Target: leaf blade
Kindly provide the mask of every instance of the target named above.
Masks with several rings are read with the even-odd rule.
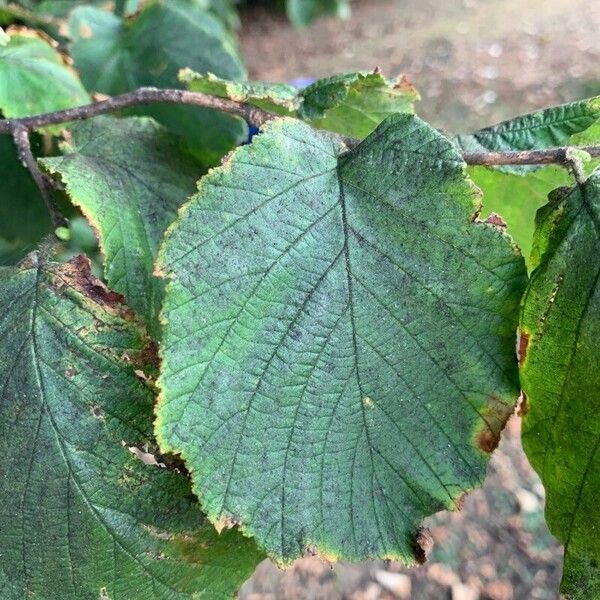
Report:
[[[41,159],[40,163],[52,175],[60,177],[73,204],[81,209],[98,233],[105,260],[105,275],[109,286],[126,297],[130,306],[139,313],[154,333],[158,331],[157,315],[162,299],[162,283],[153,276],[154,261],[159,243],[167,227],[173,220],[178,209],[195,189],[195,182],[199,175],[199,167],[178,148],[177,140],[152,119],[141,117],[122,118],[100,117],[73,125],[70,129],[70,141],[63,156]]]
[[[0,270],[2,315],[0,356],[3,402],[0,408],[2,435],[0,445],[7,464],[0,485],[0,519],[4,538],[0,571],[9,575],[8,597],[20,598],[33,593],[40,598],[90,599],[105,595],[114,598],[196,598],[208,585],[216,597],[227,598],[250,572],[259,557],[251,545],[237,537],[217,539],[196,504],[185,478],[176,470],[144,465],[128,448],[154,447],[152,432],[153,394],[134,372],[134,368],[148,369],[147,337],[118,298],[90,275],[88,260],[82,257],[64,265],[45,262],[35,253],[18,268]],[[228,551],[238,551],[239,566],[222,556]]]
[[[56,49],[45,39],[34,31],[24,29],[8,30],[10,41],[6,44],[0,46],[0,108],[5,118],[17,118],[69,108],[88,103],[90,99],[74,71],[68,67],[66,62]]]
[[[230,33],[210,12],[200,7],[177,0],[164,1],[155,0],[145,4],[141,12],[131,20],[122,20],[111,14],[93,7],[79,7],[70,15],[69,30],[73,40],[72,56],[88,89],[112,95],[126,92],[142,86],[169,87],[181,87],[177,79],[179,68],[190,67],[200,71],[209,71],[234,79],[245,78],[245,70]],[[186,141],[190,149],[203,164],[210,165],[217,163],[223,155],[247,137],[247,127],[241,119],[212,110],[198,107],[163,105],[156,105],[133,110],[128,114],[140,114],[152,116]]]
[[[286,564],[309,548],[327,556],[360,559],[368,557],[399,558],[409,563],[417,560],[416,530],[424,515],[448,506],[482,479],[487,455],[511,409],[516,392],[514,345],[515,314],[524,281],[522,262],[499,232],[488,225],[472,223],[478,205],[470,185],[464,180],[462,161],[447,141],[420,121],[406,114],[390,118],[361,146],[346,155],[340,140],[294,120],[280,119],[266,125],[265,132],[202,180],[198,194],[184,207],[161,250],[158,266],[169,280],[163,316],[165,325],[156,431],[161,447],[181,454],[194,471],[194,489],[212,521],[219,527],[238,524],[277,560]],[[439,310],[461,332],[444,339],[445,351],[430,346],[440,326]],[[454,378],[465,335],[474,334],[469,347],[480,359],[468,358],[462,383]],[[432,370],[454,402],[455,412],[447,411],[431,377],[419,375],[422,361]],[[478,274],[460,290],[452,282],[464,266],[454,251]],[[442,178],[438,202],[426,202],[430,169]],[[439,245],[433,274],[421,269],[433,243]],[[487,291],[485,325],[477,308],[482,285]],[[410,144],[432,145],[432,158],[412,150]],[[390,440],[401,440],[402,458],[390,448]],[[403,408],[411,413],[409,431],[400,416]],[[365,183],[384,196],[360,190]],[[253,489],[266,489],[266,496],[255,497]],[[358,264],[351,280],[348,263]],[[457,305],[445,303],[443,289]],[[399,218],[410,224],[397,228]],[[372,248],[384,241],[385,250]],[[479,256],[478,243],[487,250]],[[195,432],[185,440],[184,430]]]
[[[523,302],[520,325],[522,344],[520,375],[526,402],[527,411],[523,419],[523,445],[530,462],[541,478],[546,490],[546,517],[551,531],[565,546],[565,560],[562,589],[574,598],[594,597],[600,589],[600,572],[597,565],[600,558],[600,514],[597,508],[597,496],[600,489],[600,460],[598,453],[600,424],[597,411],[599,390],[597,341],[600,334],[600,268],[600,174],[597,170],[581,188],[558,191],[538,213],[534,244],[535,268]]]

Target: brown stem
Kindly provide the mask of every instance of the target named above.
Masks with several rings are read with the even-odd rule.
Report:
[[[188,105],[214,109],[241,117],[248,122],[259,127],[276,115],[246,103],[196,92],[176,89],[149,88],[142,88],[97,102],[64,110],[27,117],[0,120],[0,134],[11,134],[17,147],[20,159],[29,170],[39,189],[50,215],[55,228],[66,225],[66,220],[54,201],[49,180],[41,171],[31,151],[29,135],[30,131],[42,127],[86,119],[103,114],[112,113],[128,107],[153,103],[166,103]],[[567,147],[536,150],[495,152],[463,152],[462,156],[465,162],[470,165],[496,166],[503,165],[533,165],[556,164],[572,168],[573,163]],[[587,152],[593,157],[600,157],[600,145],[578,148]],[[357,139],[340,136],[350,149],[361,142]]]
[[[40,192],[47,209],[50,215],[53,226],[55,229],[59,227],[66,226],[67,222],[56,204],[52,195],[50,183],[40,169],[36,159],[32,152],[29,135],[29,130],[25,127],[18,124],[13,127],[12,133],[14,142],[16,146],[19,158],[23,164],[29,171]]]
[[[557,148],[551,148],[535,150],[494,152],[463,152],[462,156],[466,163],[470,165],[497,166],[506,165],[539,165],[550,164],[567,165],[570,161],[567,147],[559,147]],[[587,152],[593,157],[600,157],[600,145],[594,146],[578,147],[578,149]]]
[[[0,134],[13,134],[16,128],[24,128],[30,130],[50,125],[65,123],[76,120],[81,120],[104,114],[116,112],[121,109],[142,104],[165,103],[191,105],[213,109],[242,117],[248,122],[259,127],[276,115],[246,103],[197,92],[175,89],[161,89],[147,87],[116,96],[94,103],[65,110],[17,119],[0,120]],[[535,150],[490,152],[465,152],[461,155],[468,165],[496,166],[505,165],[534,165],[553,164],[564,165],[568,163],[566,147]],[[579,148],[594,157],[600,157],[600,145]],[[342,138],[352,147],[360,141],[349,138]]]
[[[190,91],[175,89],[139,88],[140,89],[90,104],[59,111],[24,118],[0,120],[0,133],[10,133],[18,126],[31,130],[50,125],[65,123],[76,120],[81,120],[104,114],[115,112],[128,107],[153,103],[165,103],[191,105],[208,108],[240,116],[253,125],[260,126],[266,121],[276,116],[268,112],[248,104],[228,99]]]

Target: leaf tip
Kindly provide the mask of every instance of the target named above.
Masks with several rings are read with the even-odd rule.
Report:
[[[420,527],[417,531],[414,544],[414,551],[417,564],[422,566],[427,560],[427,558],[434,544],[433,538],[429,529],[425,527]]]
[[[514,411],[514,404],[508,405],[495,395],[489,395],[488,404],[482,415],[483,425],[477,432],[475,436],[475,444],[477,448],[487,454],[491,454],[497,447],[501,438],[501,433]]]

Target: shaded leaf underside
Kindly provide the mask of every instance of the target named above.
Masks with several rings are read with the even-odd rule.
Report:
[[[135,89],[141,86],[178,87],[177,71],[185,66],[201,71],[209,71],[235,79],[245,77],[245,71],[230,34],[218,19],[198,5],[180,0],[156,0],[144,4],[140,14],[123,21],[111,13],[89,6],[78,7],[71,15],[68,29],[73,40],[72,57],[88,89],[112,95]],[[204,164],[217,163],[224,154],[247,137],[247,126],[241,119],[213,110],[197,107],[155,104],[130,110],[154,118],[186,140],[188,146]]]
[[[449,141],[413,116],[397,115],[387,120],[365,142],[348,154],[338,140],[297,121],[282,118],[267,125],[263,133],[202,180],[199,193],[185,206],[163,245],[158,264],[169,280],[163,314],[165,329],[157,435],[163,449],[181,453],[193,474],[195,493],[217,527],[238,524],[279,562],[288,563],[309,548],[328,556],[357,560],[369,557],[399,558],[411,564],[419,555],[415,533],[423,517],[443,508],[454,507],[460,494],[483,481],[487,458],[512,407],[517,392],[514,340],[517,308],[525,280],[523,262],[504,235],[491,226],[473,222],[479,203],[463,173],[464,165]]]

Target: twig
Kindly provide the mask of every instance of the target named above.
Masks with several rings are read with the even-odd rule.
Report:
[[[568,147],[559,147],[536,150],[518,151],[490,152],[463,152],[462,156],[467,164],[472,165],[492,166],[511,165],[517,166],[522,165],[538,165],[551,164],[566,165],[571,161],[568,157]],[[600,145],[594,146],[578,147],[578,149],[587,152],[592,157],[600,157]]]
[[[116,112],[126,107],[155,103],[165,103],[189,105],[213,109],[239,116],[255,126],[259,127],[277,115],[243,102],[209,95],[204,93],[175,89],[140,88],[137,90],[94,103],[60,111],[16,119],[0,120],[0,134],[12,134],[15,128],[24,128],[30,131],[45,126],[66,123],[70,121],[87,119],[96,116]],[[492,152],[465,152],[461,155],[468,165],[496,166],[505,165],[534,165],[553,164],[564,165],[568,164],[566,147],[535,150]],[[600,157],[600,145],[579,148],[594,157]],[[358,144],[359,140],[340,136],[350,147]]]
[[[41,171],[32,152],[31,147],[28,128],[16,124],[11,132],[17,149],[19,159],[29,171],[39,190],[50,216],[54,228],[66,226],[67,222],[55,202],[51,191],[51,187],[47,179]]]
[[[71,121],[87,119],[104,114],[113,113],[128,107],[154,103],[165,103],[196,106],[213,109],[235,115],[258,127],[277,115],[243,102],[209,95],[204,93],[175,89],[162,89],[147,87],[89,104],[64,110],[27,117],[0,120],[0,134],[9,134],[13,136],[21,161],[29,170],[39,189],[49,212],[55,228],[66,225],[66,221],[55,203],[51,190],[52,185],[41,171],[31,151],[29,133],[33,130],[46,126],[67,123]],[[463,152],[462,157],[467,164],[484,166],[557,164],[569,168],[577,177],[579,173],[573,170],[572,149],[563,147],[537,150],[497,152]],[[592,157],[600,157],[600,145],[577,148],[586,152]],[[361,142],[357,139],[339,136],[350,149]]]
[[[0,133],[12,133],[15,127],[24,127],[31,130],[50,125],[65,123],[76,120],[83,120],[96,116],[115,112],[128,107],[154,103],[165,103],[191,105],[213,109],[242,117],[248,122],[259,127],[275,115],[249,104],[196,92],[175,89],[140,88],[137,90],[116,96],[94,103],[59,111],[28,117],[0,120]]]

